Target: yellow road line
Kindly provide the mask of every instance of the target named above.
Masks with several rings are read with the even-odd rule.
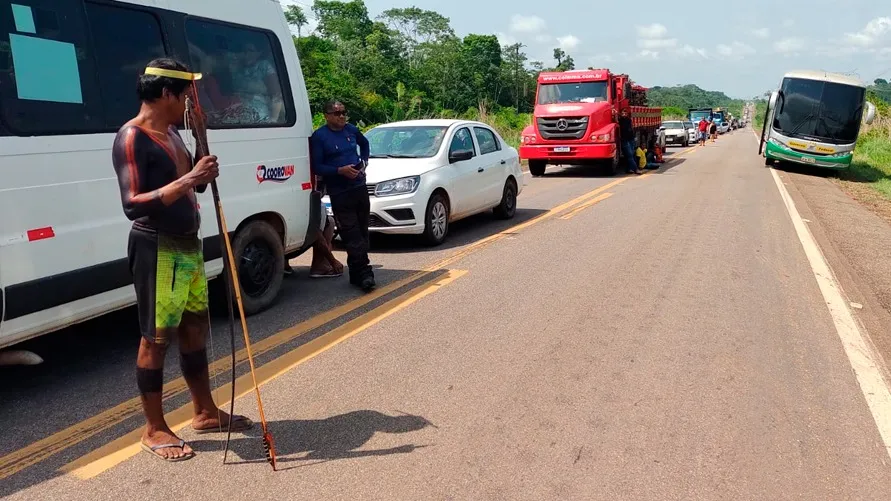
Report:
[[[518,225],[475,242],[446,258],[434,263],[415,274],[387,285],[370,294],[355,299],[254,343],[255,356],[265,353],[310,331],[318,328],[430,274],[464,258],[489,244],[548,219],[610,188],[627,181],[628,177],[623,177],[551,209],[547,212]],[[52,456],[142,413],[140,400],[137,396],[87,419],[22,448],[0,457],[0,479],[13,475]],[[185,380],[181,377],[165,384],[164,401],[188,391]],[[212,375],[226,370],[229,360],[225,358],[210,363],[209,368]],[[236,364],[246,362],[246,350],[242,349],[236,353]]]
[[[0,458],[0,479],[5,478],[115,426],[132,417],[141,414],[142,410],[140,399],[136,397],[18,450],[12,452]],[[363,296],[253,343],[255,356],[265,353],[297,337],[326,324],[396,290],[432,273],[432,271],[424,271],[389,284],[370,294]],[[174,397],[188,390],[185,380],[181,377],[165,383],[164,400]],[[231,362],[225,357],[208,365],[212,375],[223,371]],[[236,353],[236,363],[243,363],[246,359],[246,350],[242,349]]]
[[[612,196],[614,194],[607,192],[609,193],[604,193],[589,201],[582,204],[559,218],[562,220],[567,220],[573,217],[585,209],[594,205]]]
[[[407,307],[413,303],[449,284],[467,273],[467,270],[449,270],[445,275],[432,282],[417,287],[403,295],[393,299],[373,310],[257,368],[256,373],[258,384],[263,386],[294,368]],[[142,432],[139,428],[62,467],[60,471],[71,474],[82,480],[92,478],[139,453]],[[189,403],[165,415],[166,422],[174,424],[170,428],[175,432],[184,428],[190,424],[193,414],[193,405]],[[236,399],[253,392],[251,374],[246,374],[236,379]],[[226,395],[231,389],[230,383],[220,388]],[[227,399],[221,406],[228,404]]]

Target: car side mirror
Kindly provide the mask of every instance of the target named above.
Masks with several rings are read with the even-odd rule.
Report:
[[[449,153],[449,162],[452,163],[469,160],[473,158],[474,154],[472,150],[457,150]]]

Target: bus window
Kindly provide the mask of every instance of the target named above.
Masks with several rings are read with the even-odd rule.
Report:
[[[100,99],[96,89],[96,73],[86,48],[88,39],[80,0],[24,0],[19,3],[15,0],[0,0],[0,46],[9,52],[0,61],[0,115],[7,126],[18,135],[31,135],[91,132],[102,127]]]
[[[111,129],[117,129],[138,113],[140,107],[135,91],[137,75],[141,74],[148,63],[154,59],[166,56],[161,27],[156,17],[148,12],[102,4],[86,3],[86,13],[91,29],[96,59],[99,71],[99,83],[104,107],[105,125]]]
[[[191,59],[197,71],[203,73],[203,79],[199,82],[200,98],[208,119],[208,125],[213,128],[285,126],[293,110],[286,109],[290,100],[286,100],[282,91],[283,85],[273,47],[270,36],[267,32],[200,20],[190,19],[185,23]]]

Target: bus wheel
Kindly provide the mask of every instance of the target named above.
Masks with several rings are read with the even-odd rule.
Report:
[[[774,159],[765,157],[765,166],[772,166],[775,164],[775,160]]]
[[[274,303],[278,296],[282,285],[285,260],[281,237],[274,227],[265,221],[257,220],[248,224],[238,232],[232,242],[232,249],[234,254],[241,291],[241,295],[246,315],[253,315],[266,309]]]

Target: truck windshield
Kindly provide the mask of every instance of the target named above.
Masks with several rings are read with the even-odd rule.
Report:
[[[569,103],[575,103],[582,102],[587,103],[605,101],[607,100],[607,81],[599,81],[597,82],[569,83],[551,84],[542,84],[539,89],[538,104],[544,105],[548,104]]]
[[[785,78],[782,85],[783,96],[778,101],[778,106],[773,123],[774,129],[788,136],[811,138],[837,144],[853,143],[856,139],[859,131],[863,108],[865,89],[861,87],[830,82],[795,78]]]
[[[697,122],[698,122],[704,118],[704,119],[708,120],[711,116],[711,112],[705,111],[700,111],[698,112],[693,112],[691,113],[691,117],[692,121]]]

